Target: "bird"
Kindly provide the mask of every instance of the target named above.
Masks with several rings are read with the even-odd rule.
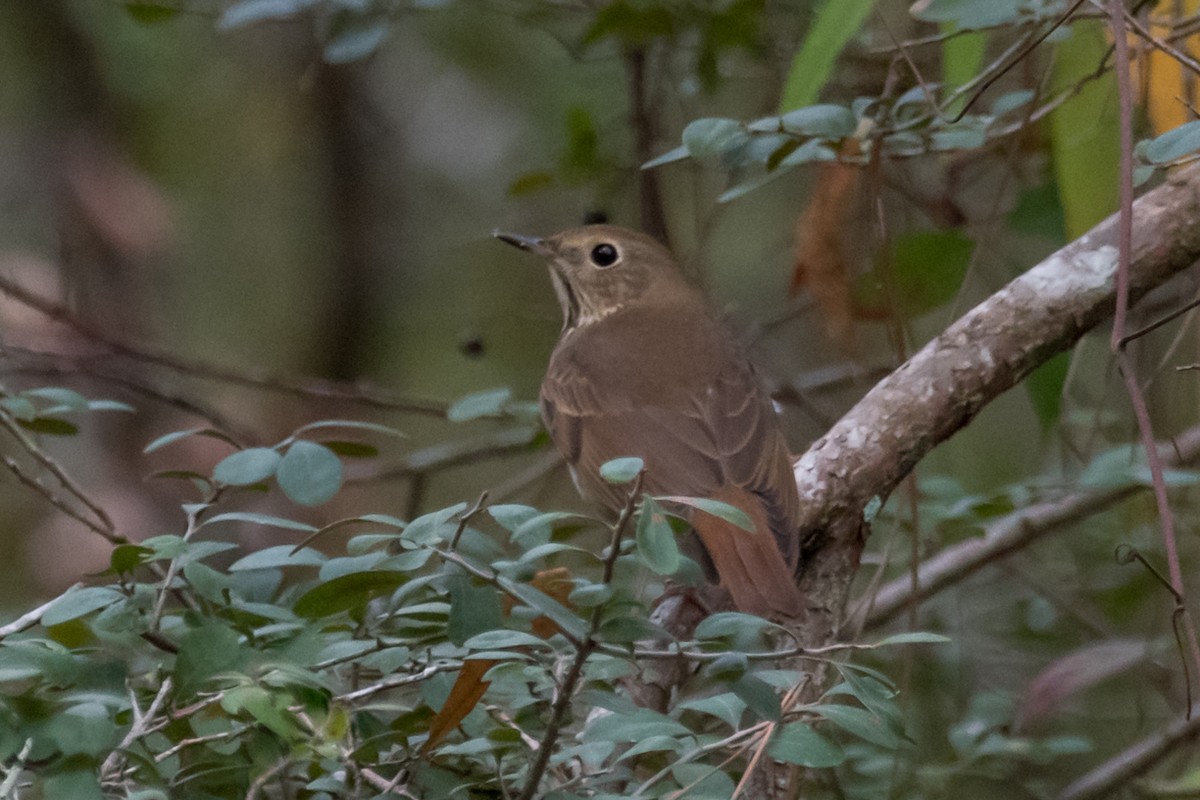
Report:
[[[735,335],[698,287],[689,280],[668,249],[650,236],[614,225],[598,224],[574,228],[543,238],[496,231],[494,237],[545,259],[564,320],[540,389],[540,409],[547,431],[569,466],[575,484],[585,498],[615,514],[627,503],[626,489],[602,479],[599,467],[615,458],[631,456],[643,459],[643,489],[652,495],[682,495],[719,500],[743,510],[754,524],[753,533],[714,515],[690,509],[688,521],[701,544],[709,577],[725,589],[737,610],[773,619],[796,619],[804,613],[805,601],[794,577],[800,554],[798,523],[801,506],[787,445],[773,404]]]

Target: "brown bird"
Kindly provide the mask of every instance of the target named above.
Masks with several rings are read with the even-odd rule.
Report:
[[[789,619],[802,613],[804,598],[794,582],[794,569],[799,556],[797,525],[800,503],[788,453],[775,410],[736,339],[696,286],[689,282],[666,248],[646,235],[606,224],[571,229],[545,239],[497,232],[495,237],[545,258],[565,320],[540,391],[541,411],[551,437],[569,464],[577,487],[585,497],[614,511],[625,505],[625,489],[602,480],[598,470],[606,461],[623,456],[640,456],[646,468],[644,488],[652,494],[699,496],[722,501],[742,509],[755,524],[754,534],[707,513],[693,511],[689,519],[717,576],[739,610],[764,616]]]

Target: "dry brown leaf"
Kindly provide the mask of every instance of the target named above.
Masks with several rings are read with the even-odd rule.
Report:
[[[422,754],[427,753],[453,731],[481,700],[491,682],[484,680],[484,675],[500,661],[494,660],[469,660],[464,662],[444,704],[431,721],[427,739],[421,750]],[[573,586],[569,570],[563,566],[537,572],[530,584],[565,606],[570,607],[568,596]],[[541,638],[549,638],[557,631],[557,627],[548,617],[541,615],[533,620],[531,626],[533,634]],[[509,617],[516,601],[506,594],[503,605],[504,616]]]
[[[821,314],[826,331],[831,338],[847,350],[851,349],[855,314],[850,267],[845,256],[844,238],[851,230],[861,177],[861,169],[837,161],[820,165],[814,191],[808,205],[798,219],[796,226],[796,252],[793,276],[790,291],[793,296],[804,287],[811,293]],[[842,151],[857,150],[857,141],[848,140]]]

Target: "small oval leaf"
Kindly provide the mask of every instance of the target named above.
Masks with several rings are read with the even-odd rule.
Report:
[[[256,447],[239,451],[228,456],[218,463],[213,470],[213,480],[221,484],[235,486],[246,486],[265,480],[275,473],[281,459],[280,453],[270,448]]]
[[[336,454],[322,445],[305,440],[298,440],[290,446],[280,462],[276,471],[276,479],[285,496],[300,505],[313,506],[326,502],[339,492],[342,482],[342,465]]]

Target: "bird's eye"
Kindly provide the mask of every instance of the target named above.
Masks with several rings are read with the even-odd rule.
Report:
[[[602,243],[593,248],[590,255],[591,261],[598,267],[602,268],[612,266],[619,259],[619,253],[614,245],[606,243]]]

